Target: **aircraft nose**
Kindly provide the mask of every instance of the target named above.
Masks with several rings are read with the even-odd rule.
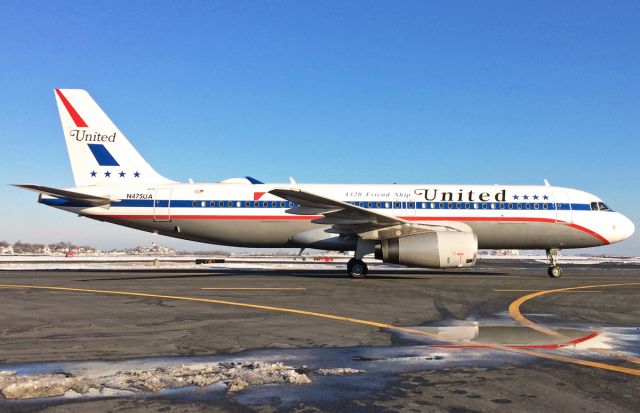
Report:
[[[628,238],[633,234],[635,230],[635,226],[631,220],[622,214],[618,214],[618,216],[615,224],[614,239],[610,242],[618,242],[624,240]]]

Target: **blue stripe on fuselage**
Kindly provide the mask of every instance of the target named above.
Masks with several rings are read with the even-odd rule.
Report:
[[[535,211],[556,210],[591,211],[590,204],[546,203],[492,202],[488,203],[476,202],[403,202],[381,201],[353,201],[348,203],[367,209],[424,210],[519,210]],[[153,207],[190,208],[269,209],[293,208],[297,205],[288,201],[259,201],[237,200],[153,200],[125,199],[118,202],[113,202],[111,207],[149,208]],[[40,200],[42,203],[53,206],[78,207],[88,207],[92,204],[78,200],[59,198],[48,198]]]

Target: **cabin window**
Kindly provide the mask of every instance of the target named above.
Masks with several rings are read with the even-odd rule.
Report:
[[[533,205],[534,209],[538,210],[540,206],[538,205],[540,204],[536,203]]]
[[[201,201],[201,207],[206,207],[206,201]]]
[[[523,208],[523,204],[519,203],[517,205],[517,209],[521,209]]]
[[[546,210],[547,208],[548,210],[548,205],[547,203],[543,203],[542,206],[542,208]]]
[[[388,202],[385,203],[385,208],[389,209],[390,207],[390,203]]]
[[[414,209],[415,207],[415,202],[409,202],[408,204],[408,208],[410,209]]]
[[[192,204],[193,207],[197,207],[198,205],[197,201],[193,201]]]

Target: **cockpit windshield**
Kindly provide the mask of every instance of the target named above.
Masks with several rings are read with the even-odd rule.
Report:
[[[611,211],[611,210],[607,205],[602,202],[598,202],[599,210],[602,211]]]
[[[596,211],[612,211],[605,203],[601,202],[591,202],[590,204],[591,210]]]

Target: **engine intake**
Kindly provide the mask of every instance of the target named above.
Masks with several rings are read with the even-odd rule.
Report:
[[[447,268],[470,267],[474,265],[477,257],[478,243],[476,235],[471,232],[437,231],[398,238],[383,240],[376,248],[375,257],[386,263],[400,264],[411,267],[434,268]]]

